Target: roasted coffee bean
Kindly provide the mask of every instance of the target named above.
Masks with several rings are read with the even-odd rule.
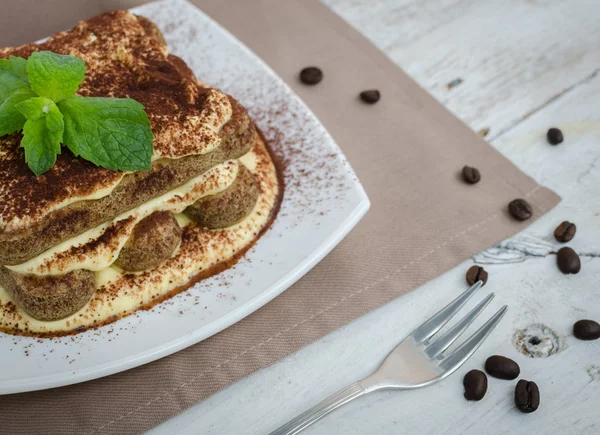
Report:
[[[564,221],[555,229],[554,234],[557,241],[562,242],[568,242],[574,238],[576,231],[576,225],[567,221]]]
[[[477,282],[481,280],[485,286],[487,282],[488,278],[488,273],[480,266],[475,265],[468,269],[466,276],[466,280],[469,285],[473,285]]]
[[[557,264],[559,269],[565,274],[578,274],[581,268],[581,264],[580,259],[577,253],[572,249],[568,247],[562,247],[557,253]]]
[[[600,338],[600,324],[595,321],[591,320],[579,320],[574,324],[573,329],[573,333],[575,337],[581,340],[595,340]]]
[[[465,389],[464,396],[467,400],[471,400],[478,401],[482,399],[485,395],[487,391],[487,377],[483,371],[477,370],[471,370],[464,376],[463,383]]]
[[[314,85],[320,82],[323,78],[323,72],[319,68],[315,67],[307,67],[302,69],[300,73],[300,80],[305,84],[310,85]]]
[[[506,357],[497,355],[493,355],[486,360],[485,365],[485,369],[487,373],[491,376],[501,379],[510,380],[517,378],[520,373],[520,368],[518,364],[514,361]]]
[[[379,91],[377,90],[367,90],[360,93],[360,97],[364,102],[369,104],[373,104],[379,101],[381,96]]]
[[[512,216],[516,219],[522,221],[529,219],[533,213],[531,205],[523,199],[515,199],[509,203],[509,211]]]
[[[518,410],[524,413],[532,413],[538,409],[540,402],[540,395],[538,387],[534,382],[528,381],[521,379],[518,382],[515,388],[515,404]]]
[[[563,142],[564,138],[562,132],[557,128],[550,128],[547,133],[547,139],[549,143],[553,145],[557,145]]]
[[[465,182],[469,184],[475,184],[480,181],[481,177],[479,170],[477,168],[466,166],[464,166],[462,170],[462,176]]]

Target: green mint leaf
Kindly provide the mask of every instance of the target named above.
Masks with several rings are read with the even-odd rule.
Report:
[[[0,69],[6,70],[10,72],[17,77],[27,85],[29,85],[29,82],[26,67],[27,69],[27,60],[23,58],[11,56],[9,59],[0,59]]]
[[[31,89],[39,96],[48,98],[56,102],[58,102],[73,95],[78,89],[85,77],[86,68],[83,60],[73,56],[63,55],[45,51],[40,52],[34,52],[29,58],[27,64],[27,69],[29,81],[31,85]]]
[[[51,108],[55,108],[58,109],[53,101],[47,98],[41,97],[34,97],[23,101],[15,105],[17,109],[26,119],[31,120],[37,120],[48,115],[50,112]]]
[[[24,116],[17,110],[15,106],[22,101],[35,96],[33,92],[27,89],[14,91],[10,96],[3,100],[0,97],[0,136],[14,133],[23,129],[26,120]],[[0,76],[0,81],[2,80]]]
[[[25,70],[27,63],[25,59],[14,57],[7,59],[0,59],[0,136],[13,133],[22,130],[26,120],[24,116],[17,110],[15,106],[22,101],[35,96],[35,94],[29,87]]]
[[[56,157],[61,151],[61,143],[63,139],[64,123],[63,116],[56,105],[51,101],[47,111],[40,119],[28,119],[25,124],[23,130],[23,138],[20,145],[25,149],[25,159],[30,169],[38,176],[52,168],[56,161]]]
[[[134,171],[150,169],[153,150],[153,137],[149,121],[142,105],[133,99],[100,98],[86,98],[78,96],[72,96],[57,104],[65,119],[64,143],[74,154],[92,162],[97,165],[112,170]]]

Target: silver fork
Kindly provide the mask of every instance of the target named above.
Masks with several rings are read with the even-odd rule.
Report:
[[[461,345],[453,351],[446,353],[445,351],[468,327],[493,299],[494,293],[490,294],[475,307],[469,313],[446,332],[438,336],[434,336],[459,310],[483,284],[480,280],[440,311],[416,329],[392,350],[375,373],[355,383],[333,395],[274,431],[269,435],[289,435],[296,434],[339,407],[361,396],[381,389],[394,389],[403,390],[421,388],[438,382],[456,371],[479,347],[500,321],[507,309],[506,304]]]

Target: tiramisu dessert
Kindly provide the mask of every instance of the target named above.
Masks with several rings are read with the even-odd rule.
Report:
[[[59,33],[42,43],[0,49],[0,330],[14,334],[48,336],[69,334],[102,325],[158,303],[190,287],[195,282],[230,267],[270,225],[278,210],[283,188],[267,145],[257,132],[245,109],[233,98],[198,81],[183,60],[169,53],[161,32],[148,20],[125,11],[113,11],[80,23],[71,31]]]

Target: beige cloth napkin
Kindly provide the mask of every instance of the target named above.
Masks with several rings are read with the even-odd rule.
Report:
[[[237,324],[199,344],[148,365],[102,379],[68,387],[0,398],[0,429],[1,433],[90,434],[119,434],[138,433],[156,425],[228,385],[322,337],[337,328],[436,277],[477,252],[517,232],[534,220],[518,224],[507,215],[507,202],[518,197],[526,198],[534,207],[535,219],[559,202],[558,196],[531,180],[441,106],[358,33],[316,0],[229,0],[195,0],[200,7],[257,53],[304,99],[336,139],[359,176],[371,200],[373,208],[351,234],[333,252],[299,282],[270,303]],[[2,1],[0,18],[0,45],[4,46],[33,40],[72,26],[77,21],[109,9],[130,7],[142,2],[120,0],[92,1],[60,0],[41,2],[34,0]],[[319,65],[325,72],[325,80],[314,88],[297,83],[298,70],[307,65]],[[466,163],[478,167],[482,173],[482,182],[472,187],[460,181],[458,172]],[[382,100],[373,107],[354,101],[359,91],[375,87],[382,92]]]

